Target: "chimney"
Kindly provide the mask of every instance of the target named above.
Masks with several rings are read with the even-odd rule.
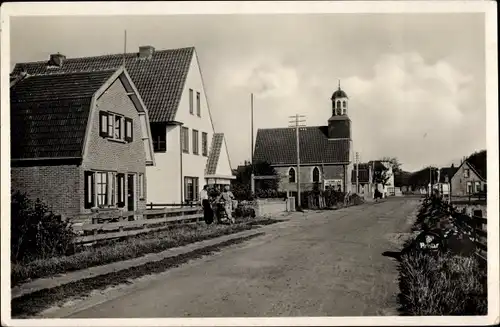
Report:
[[[139,49],[139,58],[142,59],[151,59],[155,51],[155,48],[151,46],[140,46]]]
[[[66,58],[67,57],[59,53],[56,54],[51,54],[50,57],[49,65],[52,66],[62,67],[63,62]]]

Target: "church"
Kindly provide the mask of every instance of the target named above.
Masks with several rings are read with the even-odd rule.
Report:
[[[300,127],[299,134],[300,170],[297,172],[297,161],[296,132],[295,128],[280,128],[258,129],[253,158],[254,162],[264,161],[273,166],[280,176],[279,183],[280,191],[297,192],[297,181],[299,181],[301,191],[311,190],[315,184],[324,189],[329,186],[345,192],[351,191],[352,186],[353,156],[352,144],[351,121],[348,114],[349,106],[349,99],[346,93],[341,89],[340,82],[338,88],[331,97],[331,114],[325,126]]]

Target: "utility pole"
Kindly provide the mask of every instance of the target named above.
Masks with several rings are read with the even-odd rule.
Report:
[[[253,164],[253,160],[254,140],[254,119],[253,100],[253,93],[251,93],[251,155],[250,159],[251,169],[251,191],[252,195],[255,194],[254,168]]]
[[[125,67],[126,52],[127,50],[126,51],[127,43],[126,45],[127,41],[127,32],[125,29],[124,34],[124,45],[123,62],[123,66]]]
[[[359,193],[359,152],[356,152],[356,194]]]
[[[301,127],[305,127],[305,116],[297,114],[293,116],[288,116],[291,120],[290,122],[289,120],[290,126],[290,127],[294,127],[296,131],[296,144],[297,164],[296,180],[297,186],[297,201],[298,207],[301,207],[300,184],[300,143],[299,128]]]

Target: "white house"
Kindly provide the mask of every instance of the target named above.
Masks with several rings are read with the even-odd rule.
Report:
[[[207,183],[216,184],[229,184],[233,176],[225,139],[223,133],[215,133],[197,55],[194,47],[156,51],[153,46],[141,46],[138,52],[79,58],[68,58],[60,54],[51,55],[49,61],[16,64],[12,75],[27,74],[55,74],[64,72],[89,71],[117,68],[125,65],[149,112],[149,120],[154,148],[155,166],[146,166],[147,188],[147,203],[168,204],[196,200],[201,187]]]

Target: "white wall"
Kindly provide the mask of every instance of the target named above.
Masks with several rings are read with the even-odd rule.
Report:
[[[168,204],[173,203],[181,203],[182,199],[181,197],[180,170],[180,127],[178,126],[172,125],[167,127],[166,135],[167,151],[164,153],[155,153],[156,166],[146,166],[146,172],[148,181],[147,186],[147,203],[164,203]]]
[[[210,148],[214,131],[210,115],[207,101],[205,91],[203,87],[200,70],[197,60],[195,51],[193,56],[190,69],[186,81],[175,120],[185,124],[182,126],[189,128],[189,154],[183,153],[182,166],[182,176],[198,177],[200,190],[205,184],[205,168],[208,157],[202,156],[202,132],[208,133],[208,153],[210,153]],[[193,129],[199,130],[199,155],[193,154],[192,139],[192,133]],[[196,92],[200,92],[201,112],[201,117],[197,117],[196,98]],[[189,89],[193,89],[193,114],[190,114],[189,107]]]
[[[230,161],[228,157],[228,153],[226,145],[225,138],[224,140],[221,148],[221,152],[219,158],[216,173],[216,175],[232,176],[232,170],[230,165]]]

